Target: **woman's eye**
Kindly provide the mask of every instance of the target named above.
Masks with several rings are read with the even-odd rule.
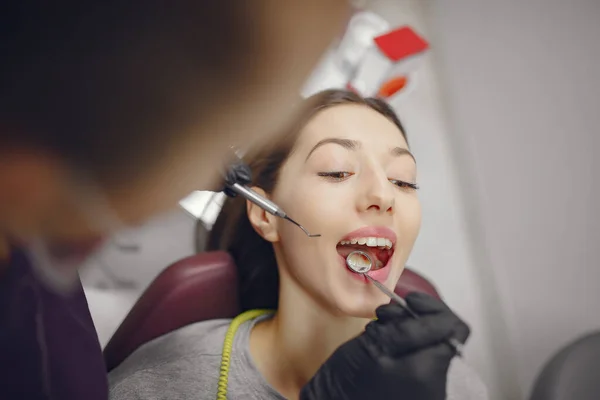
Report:
[[[337,181],[341,181],[346,179],[353,175],[353,173],[342,171],[335,171],[333,172],[320,172],[319,171],[318,176],[327,178],[333,180]]]
[[[353,173],[344,171],[334,171],[332,172],[322,172],[318,173],[318,176],[327,178],[336,181],[341,181],[345,180],[353,175]],[[418,190],[419,188],[417,184],[400,180],[390,179],[390,182],[402,189],[413,190]]]
[[[399,180],[390,179],[390,182],[403,189],[414,190],[418,190],[419,188],[417,184],[403,181]]]

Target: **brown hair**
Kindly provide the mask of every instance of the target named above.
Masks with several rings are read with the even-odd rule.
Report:
[[[279,276],[272,244],[260,237],[253,228],[248,218],[244,198],[237,197],[226,200],[209,236],[206,250],[223,250],[229,252],[234,259],[238,270],[240,304],[242,311],[257,308],[276,309],[278,304],[278,292]],[[319,111],[339,105],[350,104],[363,105],[376,111],[394,123],[406,139],[404,128],[392,108],[385,101],[375,98],[364,98],[352,92],[344,90],[326,90],[307,99],[303,114],[289,131],[267,146],[249,151],[243,159],[251,169],[253,177],[252,186],[260,187],[267,193],[272,193],[278,181],[280,169],[290,154],[301,130]]]

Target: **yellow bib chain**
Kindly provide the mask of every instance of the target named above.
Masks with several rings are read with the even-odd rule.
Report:
[[[256,318],[262,315],[273,313],[273,310],[256,309],[247,311],[239,315],[233,319],[226,333],[223,346],[220,368],[220,375],[218,383],[217,400],[227,400],[227,394],[228,378],[231,360],[231,354],[235,335],[238,329],[243,323]]]

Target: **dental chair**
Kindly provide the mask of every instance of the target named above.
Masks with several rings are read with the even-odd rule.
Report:
[[[133,307],[104,349],[104,355],[108,372],[116,367],[140,346],[160,336],[190,324],[210,319],[231,318],[239,314],[236,268],[232,258],[225,252],[216,251],[197,254],[172,264],[154,280]],[[440,297],[432,283],[406,267],[395,290],[402,297],[413,291],[425,292],[439,299]]]
[[[600,332],[595,332],[577,340],[561,349],[545,366],[535,382],[531,395],[530,400],[597,400],[600,396]]]

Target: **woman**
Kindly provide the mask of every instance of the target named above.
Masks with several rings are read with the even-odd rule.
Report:
[[[226,394],[229,399],[270,399],[297,398],[302,387],[341,344],[361,333],[369,321],[375,317],[375,309],[390,300],[365,279],[350,272],[344,265],[344,257],[355,249],[368,251],[376,262],[370,276],[394,289],[418,234],[420,223],[420,206],[417,194],[417,169],[401,124],[390,107],[380,100],[364,99],[347,91],[331,90],[320,93],[309,100],[307,114],[300,124],[275,142],[245,156],[253,172],[254,189],[272,199],[311,232],[321,234],[321,238],[309,238],[297,227],[237,198],[227,200],[211,234],[208,248],[230,251],[239,269],[242,315],[235,319],[201,322],[160,338],[140,349],[111,375],[111,399],[140,398],[208,398]],[[474,373],[458,360],[451,366],[447,390],[449,399],[481,399],[487,397],[485,389]]]

